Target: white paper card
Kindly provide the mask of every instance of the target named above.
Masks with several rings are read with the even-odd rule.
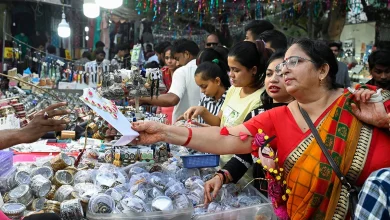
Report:
[[[19,129],[20,127],[20,120],[13,114],[9,115],[6,116],[8,117],[4,117],[0,118],[0,130],[13,129]]]
[[[117,120],[108,112],[90,103],[93,101],[97,104],[96,105],[100,104],[100,105],[105,107],[106,103],[110,103],[110,101],[104,98],[99,98],[96,91],[91,88],[85,88],[83,91],[83,95],[79,98],[100,116],[109,123],[119,132],[123,135],[113,146],[122,146],[127,144],[131,142],[135,138],[139,136],[139,133],[133,130],[130,123],[120,111],[117,112]],[[87,93],[92,92],[92,97]],[[86,101],[85,98],[89,98],[89,102]]]

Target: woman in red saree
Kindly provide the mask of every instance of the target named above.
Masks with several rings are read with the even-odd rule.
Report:
[[[133,124],[133,128],[141,133],[136,142],[145,144],[160,141],[181,145],[201,151],[218,154],[239,153],[247,153],[252,151],[252,137],[258,133],[258,129],[262,129],[268,136],[277,136],[271,143],[271,147],[277,152],[278,158],[277,164],[284,169],[284,176],[289,192],[286,207],[289,219],[346,219],[348,208],[347,190],[340,183],[318,145],[299,110],[299,106],[305,109],[317,128],[322,140],[328,148],[333,158],[349,181],[361,186],[370,173],[380,168],[390,167],[390,157],[388,157],[390,138],[389,130],[390,120],[388,113],[390,109],[390,91],[382,91],[382,99],[376,102],[368,102],[375,92],[376,88],[362,89],[354,93],[339,88],[334,84],[337,71],[337,62],[329,48],[323,43],[306,39],[302,39],[295,42],[286,53],[284,62],[280,65],[285,82],[287,92],[296,99],[287,106],[272,109],[239,126],[228,128],[228,135],[221,135],[221,131],[226,132],[226,128],[221,129],[216,127],[188,129],[163,125],[151,122],[139,122]],[[242,138],[246,134],[251,137]]]

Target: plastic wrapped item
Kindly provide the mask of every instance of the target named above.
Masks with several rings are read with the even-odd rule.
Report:
[[[51,182],[47,179],[41,175],[35,175],[31,180],[31,189],[33,193],[36,197],[44,197],[48,194],[51,189]]]
[[[0,153],[0,165],[1,163],[0,170],[0,176],[2,176],[4,174],[13,167],[13,152],[11,151],[5,151],[1,150]]]
[[[32,178],[36,175],[41,175],[46,178],[49,179],[51,179],[53,176],[53,171],[51,167],[43,166],[41,167],[37,167],[32,170],[30,174],[31,178]]]
[[[163,192],[161,192],[158,188],[154,187],[149,191],[149,196],[154,199],[155,198],[159,196],[163,196],[164,195]]]
[[[92,196],[99,194],[99,193],[101,190],[101,188],[91,183],[79,183],[74,185],[74,190],[76,193],[76,194],[81,200],[82,201],[86,203],[89,201]]]
[[[16,186],[16,182],[14,181],[14,177],[16,173],[16,167],[12,167],[9,171],[0,176],[0,190],[3,194],[4,193],[10,190]]]
[[[121,204],[124,210],[123,212],[126,213],[130,212],[134,212],[138,213],[141,212],[145,212],[147,211],[147,207],[145,203],[140,199],[137,197],[129,197],[122,200],[121,199]]]
[[[143,173],[147,172],[146,170],[140,167],[136,166],[134,167],[132,167],[129,171],[129,176],[132,177],[134,175]]]
[[[182,182],[183,182],[189,178],[195,176],[200,176],[200,174],[199,169],[193,168],[195,169],[191,169],[183,168],[179,170],[176,175],[176,179],[177,179]]]
[[[162,173],[156,172],[154,173],[152,173],[150,178],[149,182],[152,186],[156,187],[161,190],[165,190],[166,188],[167,179],[166,179]]]
[[[160,197],[156,197],[152,202],[151,209],[153,211],[168,211],[173,210],[174,206],[173,207],[173,202],[169,197],[165,196],[158,196]]]
[[[26,207],[24,204],[18,203],[5,203],[1,208],[1,210],[8,218],[13,219],[22,219],[25,209],[26,211]]]
[[[33,211],[38,211],[43,210],[45,203],[47,200],[46,198],[42,197],[40,198],[34,199],[32,203],[31,207]]]
[[[24,184],[29,185],[31,181],[30,174],[28,172],[24,171],[17,171],[14,178],[15,178],[16,183],[17,185],[21,185]]]
[[[180,194],[178,195],[174,198],[174,202],[175,208],[180,209],[186,209],[190,207],[192,207],[192,205],[189,200],[187,196],[184,194]]]
[[[56,192],[55,191],[54,200],[55,200],[59,202],[63,202],[63,201],[71,199],[72,195],[71,195],[74,190],[74,188],[70,185],[64,185],[59,188],[58,188]]]
[[[222,211],[223,209],[221,205],[222,204],[220,204],[216,202],[210,202],[212,203],[208,204],[207,212],[209,213],[213,213]]]
[[[96,182],[94,183],[102,188],[102,190],[106,190],[110,188],[115,183],[116,179],[115,175],[111,172],[101,172],[99,171],[96,177]]]
[[[91,172],[86,170],[80,170],[82,171],[78,171],[74,176],[74,184],[83,183],[93,183],[92,176],[91,177]]]
[[[165,195],[171,198],[175,198],[177,195],[185,193],[186,191],[183,184],[178,182],[177,182],[171,186],[165,191]]]
[[[89,202],[88,209],[91,213],[95,214],[100,213],[112,213],[115,208],[115,201],[109,196],[105,194],[99,194],[92,197],[91,198]]]
[[[56,172],[53,179],[53,183],[58,187],[62,186],[63,185],[72,185],[73,183],[73,176],[69,171],[65,170],[60,170]]]
[[[60,208],[60,215],[62,220],[81,220],[84,216],[82,207],[79,199],[75,199],[71,200],[68,200],[61,203]]]
[[[27,185],[20,185],[9,192],[9,196],[10,200],[11,201],[24,204],[25,206],[29,206],[32,203],[33,197],[30,187]]]
[[[204,203],[204,190],[203,186],[200,186],[193,189],[187,195],[187,196],[194,206],[196,206]]]
[[[191,176],[193,177],[189,177],[185,182],[185,187],[190,190],[199,186],[203,186],[204,184],[203,180],[201,180],[201,177],[197,176]]]

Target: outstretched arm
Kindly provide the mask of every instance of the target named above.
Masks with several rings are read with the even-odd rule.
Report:
[[[243,154],[251,152],[251,142],[252,138],[248,138],[243,141],[238,137],[241,132],[250,135],[250,133],[244,125],[240,125],[234,127],[228,128],[230,135],[226,136],[220,134],[221,127],[214,127],[192,128],[192,137],[187,147],[198,151],[222,155],[227,154]],[[144,122],[134,122],[132,128],[141,134],[135,142],[137,144],[149,144],[159,142],[165,142],[178,145],[183,145],[189,138],[189,128],[170,126],[155,122],[150,121]]]

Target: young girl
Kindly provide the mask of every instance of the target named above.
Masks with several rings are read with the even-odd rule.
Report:
[[[216,115],[219,113],[222,106],[225,100],[227,90],[230,86],[229,78],[225,70],[220,66],[223,66],[222,60],[215,59],[211,62],[207,61],[200,64],[197,68],[195,74],[195,78],[196,84],[200,87],[201,91],[205,96],[200,100],[199,106],[201,106],[208,110],[211,114]],[[204,123],[203,119],[200,119],[199,123]]]
[[[248,114],[245,120],[246,121],[255,116],[275,107],[286,105],[293,100],[292,96],[287,93],[282,76],[277,76],[275,68],[277,65],[283,62],[285,51],[278,51],[272,55],[268,62],[269,64],[266,71],[265,86],[265,92],[261,95],[262,105]],[[216,176],[212,179],[206,182],[206,186],[205,189],[212,189],[218,191],[222,186],[224,184],[231,182],[235,183],[241,179],[251,166],[253,164],[253,178],[264,178],[264,174],[262,166],[258,164],[254,164],[251,154],[236,154],[231,158],[223,168],[223,170],[230,178],[226,178],[224,183],[222,183],[220,177]],[[260,189],[267,190],[267,185],[265,181],[256,180],[254,183],[256,189]],[[252,178],[248,178],[249,182]]]
[[[266,62],[270,54],[269,50],[265,49],[264,44],[261,42],[254,43],[250,42],[239,42],[230,50],[228,58],[228,63],[230,70],[230,77],[232,85],[228,91],[223,105],[217,116],[215,115],[202,106],[190,107],[184,114],[184,119],[193,119],[199,116],[208,124],[212,126],[232,126],[240,124],[244,121],[246,115],[254,109],[260,106],[261,102],[259,98],[264,89],[265,68]]]

